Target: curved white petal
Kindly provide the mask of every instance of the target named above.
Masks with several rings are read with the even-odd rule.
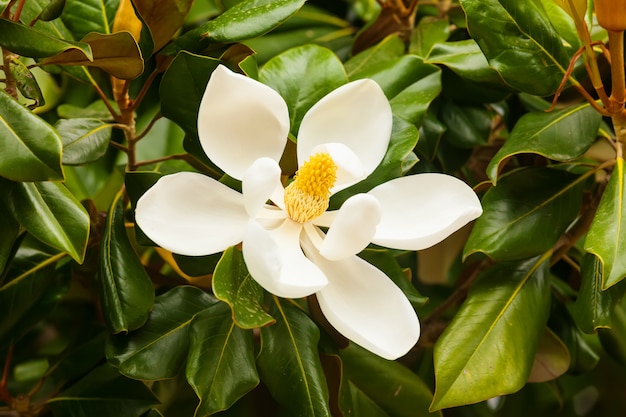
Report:
[[[358,194],[347,199],[339,210],[335,219],[329,229],[319,250],[321,255],[330,260],[336,260],[343,259],[356,254],[363,250],[368,245],[375,234],[377,226],[381,219],[381,207],[379,202],[372,196],[365,194]]]
[[[164,176],[138,200],[135,212],[135,220],[143,232],[158,245],[175,253],[191,256],[207,255],[219,252],[242,241],[248,220],[248,216],[245,210],[242,195],[213,179],[202,174],[187,172]]]
[[[242,191],[245,207],[250,217],[256,217],[264,206],[268,199],[274,197],[274,199],[284,199],[284,190],[280,181],[281,170],[277,162],[270,158],[263,157],[257,160],[253,163],[243,176],[242,185]]]
[[[338,168],[336,176],[336,180],[334,185],[330,190],[332,194],[342,190],[366,178],[368,174],[364,166],[357,155],[348,147],[341,143],[326,143],[315,147],[312,151],[312,154],[323,153],[329,154]]]
[[[390,105],[382,90],[374,80],[364,79],[351,82],[340,87],[326,95],[305,114],[298,133],[297,154],[299,166],[303,164],[309,157],[317,145],[328,143],[342,143],[352,150],[363,164],[365,176],[369,175],[381,162],[386,152],[389,142],[392,129],[392,114]]]
[[[382,218],[372,242],[379,245],[392,248],[410,250],[419,250],[427,248],[441,241],[464,225],[480,216],[482,212],[480,200],[471,188],[462,181],[450,175],[434,173],[425,173],[395,179],[374,188],[368,193],[378,199],[382,208]]]
[[[243,75],[235,73],[221,65],[214,70],[208,83],[200,105],[198,117],[198,133],[201,145],[209,158],[230,176],[240,180],[249,166],[258,158],[267,157],[279,161],[286,144],[289,128],[289,117],[287,105],[280,95],[269,87]]]
[[[300,234],[302,230],[302,225],[287,218],[278,228],[271,230],[266,230],[257,221],[251,220],[246,231],[243,243],[243,254],[245,262],[251,275],[261,286],[274,295],[286,298],[299,298],[311,295],[327,284],[327,278],[323,273],[312,261],[305,257],[300,247]]]
[[[313,255],[315,262],[327,275],[329,284],[316,293],[322,312],[330,323],[342,334],[349,339],[383,358],[392,360],[404,355],[416,344],[420,334],[420,325],[416,314],[405,295],[384,273],[362,259],[355,256],[338,261],[329,261],[318,255]]]

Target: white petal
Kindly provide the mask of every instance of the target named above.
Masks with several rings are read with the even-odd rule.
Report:
[[[354,184],[366,178],[368,174],[358,156],[349,148],[345,145],[340,143],[328,143],[316,146],[313,150],[311,154],[324,153],[329,154],[338,168],[337,172],[337,176],[335,184],[331,190],[331,195]]]
[[[248,220],[241,194],[202,174],[187,172],[182,172],[163,177],[138,200],[135,213],[135,220],[143,232],[158,245],[175,253],[191,256],[207,255],[219,252],[242,241]]]
[[[420,334],[420,325],[416,314],[405,295],[385,274],[362,259],[355,256],[338,261],[329,261],[319,256],[313,255],[315,261],[328,277],[329,284],[318,292],[317,296],[322,312],[334,328],[346,337],[359,345],[384,358],[392,360],[404,355],[416,344]]]
[[[365,176],[369,175],[381,162],[386,152],[389,142],[392,129],[392,114],[390,105],[382,90],[375,81],[368,79],[362,79],[345,84],[324,97],[307,112],[302,121],[298,135],[297,152],[298,161],[300,165],[308,159],[317,145],[328,143],[342,143],[352,150],[358,157],[364,167]]]
[[[472,189],[462,181],[452,176],[435,173],[425,173],[395,179],[374,188],[368,193],[378,199],[382,208],[382,219],[372,242],[379,245],[392,248],[410,250],[419,250],[427,248],[441,241],[464,225],[480,216],[482,212],[480,201]]]
[[[302,230],[302,225],[287,218],[278,229],[267,230],[254,220],[250,221],[243,242],[243,256],[251,276],[264,288],[272,294],[286,298],[299,298],[311,295],[327,284],[326,276],[312,261],[305,257],[300,247],[300,234]]]
[[[244,175],[242,183],[242,191],[245,207],[250,217],[256,217],[264,206],[268,199],[273,198],[280,201],[284,199],[284,190],[280,181],[281,170],[277,162],[269,158],[260,158],[253,163]]]
[[[243,75],[235,73],[221,65],[212,73],[201,102],[198,117],[198,133],[201,145],[209,158],[226,173],[240,181],[248,167],[258,158],[267,157],[279,161],[285,146],[289,129],[289,117],[287,105],[280,95],[269,87]]]
[[[334,221],[330,227],[320,248],[320,254],[330,260],[336,260],[343,259],[361,252],[368,245],[375,234],[377,226],[381,219],[381,210],[380,203],[372,196],[365,194],[358,194],[345,201],[338,212]]]

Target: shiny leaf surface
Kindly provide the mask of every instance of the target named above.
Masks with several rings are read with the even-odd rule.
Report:
[[[58,121],[55,127],[62,137],[63,145],[63,151],[62,160],[64,164],[71,165],[77,165],[84,164],[96,161],[103,156],[108,148],[112,129],[111,125],[103,122],[97,119],[62,119]]]

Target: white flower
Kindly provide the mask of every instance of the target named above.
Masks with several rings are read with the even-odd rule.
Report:
[[[419,338],[420,328],[416,313],[400,289],[382,272],[356,255],[371,242],[391,248],[417,250],[432,246],[481,214],[481,205],[475,193],[462,181],[444,174],[422,174],[395,179],[376,187],[368,193],[353,195],[336,211],[327,211],[329,196],[366,178],[380,163],[388,147],[392,126],[392,114],[388,101],[379,86],[372,80],[360,80],[348,83],[330,93],[313,106],[303,118],[298,134],[297,155],[299,169],[293,182],[285,188],[280,181],[281,172],[278,163],[287,142],[290,120],[286,103],[279,94],[267,86],[220,66],[213,72],[204,94],[198,115],[198,133],[203,149],[213,162],[231,176],[242,181],[242,194],[207,176],[197,173],[185,172],[164,176],[138,200],[135,221],[155,243],[175,253],[193,256],[213,254],[242,242],[244,259],[252,277],[269,292],[281,297],[296,298],[316,294],[322,311],[330,323],[348,339],[385,358],[394,359],[407,353]],[[325,234],[319,227],[328,228]]]

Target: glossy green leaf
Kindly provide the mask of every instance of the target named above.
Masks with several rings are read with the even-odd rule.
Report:
[[[93,52],[93,57],[87,56],[79,50],[67,50],[43,60],[41,64],[48,65],[73,65],[95,67],[99,68],[117,78],[128,80],[138,77],[143,72],[144,66],[144,62],[138,44],[129,32],[120,32],[112,34],[108,34],[88,33],[80,42],[88,44]]]
[[[57,122],[55,127],[61,136],[63,143],[63,151],[62,160],[64,164],[71,165],[76,165],[85,164],[96,161],[104,155],[108,148],[111,136],[112,126],[98,119],[76,119],[62,119]]]
[[[581,330],[587,333],[595,333],[598,328],[606,328],[610,327],[612,310],[620,297],[610,288],[605,291],[602,290],[603,274],[603,266],[601,260],[596,256],[592,254],[585,254],[580,265],[581,273],[581,283],[576,302],[571,306],[572,314]]]
[[[228,43],[256,37],[269,31],[283,22],[299,10],[304,4],[304,0],[244,0],[232,7],[216,18],[199,27],[201,36],[215,42]]]
[[[66,0],[66,5],[62,17],[63,21],[74,35],[76,39],[80,39],[89,33],[94,32],[104,34],[109,34],[112,30],[112,23],[120,1],[118,0]],[[89,16],[88,20],[84,16]]]
[[[487,168],[487,173],[492,181],[496,183],[499,171],[508,159],[518,154],[533,153],[558,161],[570,161],[580,156],[589,149],[596,139],[602,116],[587,103],[549,112],[530,112],[523,115],[515,125],[504,145],[492,159]]]
[[[149,29],[154,45],[154,51],[158,51],[167,43],[182,26],[192,4],[194,0],[134,0],[133,2],[143,21]]]
[[[424,381],[409,369],[399,363],[386,360],[351,343],[346,349],[341,350],[340,354],[342,359],[346,378],[371,399],[383,410],[393,416],[402,417],[441,416],[441,412],[429,412],[429,406],[433,398],[433,394]]]
[[[535,357],[528,380],[528,382],[545,382],[553,380],[561,376],[569,369],[571,360],[569,352],[567,348],[557,335],[548,328],[546,328],[540,339]]]
[[[420,19],[412,34],[409,49],[410,53],[423,57],[428,56],[432,48],[437,45],[446,41],[450,34],[450,23],[447,18],[442,18],[431,16],[427,16],[421,19]]]
[[[159,401],[142,382],[129,379],[122,376],[108,363],[97,368],[66,390],[49,400],[47,404],[52,410],[56,417],[73,416],[109,417],[114,415],[118,417],[135,417],[145,412]]]
[[[128,238],[125,225],[124,210],[121,193],[119,193],[110,206],[103,233],[102,241],[100,246],[98,280],[100,287],[100,301],[104,318],[109,329],[114,333],[126,332],[134,330],[142,326],[146,322],[154,301],[154,292],[152,283]]]
[[[5,203],[13,217],[33,236],[48,245],[66,252],[78,262],[82,262],[85,253],[90,227],[90,219],[85,209],[75,198],[63,184],[55,182],[29,182],[25,183],[5,182],[3,186],[10,187]]]
[[[28,264],[23,266],[25,270],[18,270],[19,274],[11,278],[4,286],[0,287],[0,304],[3,314],[0,315],[0,343],[4,344],[12,340],[17,341],[34,325],[49,314],[51,309],[55,306],[68,289],[69,285],[66,278],[53,272],[55,263],[67,255],[61,254],[49,254],[37,251],[31,249],[29,259],[13,263]]]
[[[516,392],[526,383],[532,367],[537,347],[546,324],[550,305],[549,264],[550,251],[542,256],[518,262],[497,264],[481,274],[472,286],[467,299],[435,345],[434,358],[436,389],[431,409],[435,410],[479,402],[497,396]]]
[[[83,42],[74,42],[55,37],[49,34],[27,26],[0,17],[0,33],[4,33],[0,41],[0,45],[17,54],[34,58],[43,58],[58,54],[63,52],[72,50],[81,55],[87,59],[93,58],[90,46]]]
[[[464,258],[475,252],[481,252],[496,260],[506,260],[521,259],[537,255],[550,249],[578,214],[582,199],[584,177],[576,177],[564,171],[541,167],[519,169],[502,177],[496,186],[488,190],[482,199],[483,213],[477,220],[464,249]]]
[[[558,32],[553,27],[542,5],[540,0],[519,1],[515,0],[461,0],[460,2],[466,14],[468,29],[472,37],[479,45],[492,67],[499,72],[507,84],[517,89],[531,94],[543,96],[552,94],[558,87],[569,63],[570,55],[573,51],[563,43]]]
[[[261,350],[257,358],[257,362],[263,383],[266,385],[275,400],[289,411],[291,416],[330,416],[329,401],[329,395],[325,376],[322,369],[318,352],[319,330],[306,314],[291,305],[286,301],[274,297],[274,301],[270,312],[277,322],[273,325],[261,328]]]
[[[344,415],[346,415],[380,417],[389,417],[389,415],[368,396],[351,382],[348,380],[348,387],[351,400],[351,404],[342,408]]]
[[[347,82],[345,72],[341,62],[331,50],[314,45],[307,45],[291,49],[273,58],[264,65],[259,74],[259,80],[279,92],[287,103],[290,117],[291,133],[296,136],[302,119],[307,110],[328,93]],[[307,82],[303,83],[304,78]]]
[[[164,75],[160,84],[161,110],[162,114],[179,125],[188,133],[195,133],[197,129],[197,117],[199,106],[211,73],[220,64],[219,60],[182,51],[175,58]]]
[[[441,72],[438,67],[426,64],[420,68],[418,72],[420,79],[403,90],[390,100],[390,104],[394,114],[414,124],[419,127],[421,125],[426,112],[432,101],[440,95],[442,87]]]
[[[184,365],[188,354],[189,346],[189,325],[197,314],[213,305],[218,301],[198,288],[187,286],[177,286],[156,298],[153,309],[146,324],[140,329],[131,333],[111,336],[106,345],[106,354],[109,362],[118,367],[121,373],[132,378],[152,380],[156,379],[171,378],[177,375]],[[167,355],[162,354],[167,351]]]
[[[604,290],[616,284],[626,277],[626,228],[626,174],[624,170],[624,159],[617,158],[615,166],[600,202],[599,206],[584,243],[585,250],[596,255],[601,260],[603,274],[602,289]]]
[[[39,15],[39,20],[46,21],[50,21],[56,19],[61,16],[62,13],[65,6],[66,0],[50,0],[47,6],[43,9]]]
[[[241,397],[258,385],[259,381],[255,363],[252,331],[239,328],[232,319],[231,310],[226,303],[217,303],[195,316],[189,329],[190,339],[190,351],[186,369],[186,375],[191,385],[200,399],[200,403],[196,411],[195,417],[203,417],[229,408]]]
[[[265,312],[262,306],[264,292],[261,286],[252,278],[247,269],[241,251],[232,246],[224,252],[215,268],[212,281],[213,290],[216,297],[225,302],[231,307],[233,319],[239,327],[247,329],[259,328],[274,323],[274,318]]]
[[[417,161],[417,159],[413,151],[418,139],[418,132],[416,127],[412,124],[398,117],[394,117],[393,122],[393,127],[389,146],[385,155],[379,166],[364,180],[345,190],[341,191],[333,196],[331,200],[331,208],[337,208],[348,198],[356,193],[369,191],[377,185],[398,177],[407,172]]]
[[[0,89],[0,154],[12,156],[0,158],[0,176],[17,181],[32,181],[55,180],[63,179],[63,173],[61,165],[61,140],[57,132],[48,124],[15,100],[4,91]]]
[[[490,84],[496,86],[504,86],[503,80],[497,71],[492,68],[474,39],[469,39],[465,40],[435,44],[426,58],[425,62],[442,65],[448,68],[464,79],[479,83]]]
[[[346,73],[350,79],[357,77],[360,73],[365,72],[389,62],[402,56],[405,47],[403,42],[397,35],[393,35],[387,37],[375,45],[359,53],[347,60],[344,64]]]
[[[609,356],[623,366],[626,366],[626,340],[623,336],[626,331],[626,314],[622,305],[618,305],[615,309],[612,315],[612,325],[610,329],[602,328],[598,330],[598,335],[602,346]]]
[[[448,127],[443,136],[447,142],[458,148],[472,148],[475,146],[486,145],[490,137],[494,120],[497,116],[493,110],[484,107],[474,106],[459,106],[450,100],[444,100],[442,105],[444,108],[440,115],[441,122]]]
[[[17,85],[19,92],[26,98],[35,100],[35,106],[42,106],[46,104],[41,90],[33,74],[22,61],[14,57],[9,57],[9,70]]]

